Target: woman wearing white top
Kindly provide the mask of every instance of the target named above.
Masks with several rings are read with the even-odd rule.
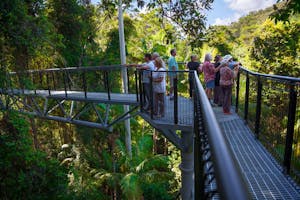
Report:
[[[165,66],[163,60],[159,57],[158,56],[155,60],[155,67],[156,65],[155,71],[151,72],[153,73],[152,78],[153,83],[154,103],[154,114],[158,116],[156,117],[164,117],[164,101],[166,89],[166,82],[165,78],[166,74],[164,66]]]

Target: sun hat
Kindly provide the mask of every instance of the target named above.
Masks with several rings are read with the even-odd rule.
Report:
[[[229,61],[229,59],[224,57],[221,62],[221,64],[222,66],[228,63]]]
[[[229,61],[229,60],[233,58],[229,53],[228,55],[226,55],[223,57],[223,61],[225,59]]]

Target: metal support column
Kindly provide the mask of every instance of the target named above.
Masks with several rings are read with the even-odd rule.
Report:
[[[186,132],[182,131],[181,134],[181,143],[183,148],[181,151],[181,162],[180,166],[182,183],[181,194],[181,196],[182,200],[190,200],[194,199],[194,163],[193,142],[193,132]]]
[[[123,13],[122,4],[123,6],[122,0],[118,0],[118,10],[119,30],[119,36],[120,50],[121,60],[121,64],[124,65],[126,64],[126,56],[125,45],[124,28],[123,17]],[[128,118],[125,122],[126,136],[125,140],[126,146],[127,151],[131,158],[132,153],[131,152],[131,134],[130,123],[130,119]],[[123,93],[128,93],[128,84],[127,69],[128,68],[124,67],[122,69],[122,79],[123,89]],[[124,113],[126,113],[129,111],[129,107],[128,105],[124,105]]]

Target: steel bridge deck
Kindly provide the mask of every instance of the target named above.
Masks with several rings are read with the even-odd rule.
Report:
[[[7,93],[11,95],[32,95],[39,96],[47,98],[51,98],[61,100],[65,99],[66,100],[82,101],[93,102],[98,103],[96,102],[105,103],[110,103],[132,105],[139,105],[136,94],[128,94],[114,93],[110,93],[110,95],[109,96],[107,92],[89,92],[85,93],[81,91],[66,91],[66,92],[62,90],[52,90],[51,89],[50,94],[48,90],[26,90],[14,89],[10,89],[6,91],[3,93]]]
[[[245,124],[243,120],[236,114],[229,115],[224,115],[221,108],[215,106],[214,110],[217,119],[233,152],[237,162],[241,169],[252,196],[253,199],[300,199],[300,188],[294,183],[290,177],[284,175],[282,167],[277,162],[254,136],[249,128]],[[65,91],[55,91],[51,90],[50,95],[48,90],[24,90],[12,89],[14,90],[0,91],[9,95],[32,95],[62,100],[65,99],[78,101],[99,102],[108,102],[120,104],[134,105],[138,105],[139,103],[135,94],[123,94],[111,93],[109,97],[107,93],[91,92],[86,93],[78,91],[67,91],[67,96]],[[165,118],[153,118],[152,120],[148,113],[140,113],[143,118],[148,121],[151,121],[158,126],[174,127],[176,129],[191,130],[193,125],[193,101],[187,98],[181,97],[178,98],[178,124],[174,125],[174,101],[171,101],[167,96],[165,103]],[[171,135],[174,139],[179,145],[179,139]]]
[[[282,167],[277,162],[259,141],[254,136],[251,131],[242,119],[235,113],[229,116],[222,113],[222,109],[219,107],[215,107],[214,110],[217,119],[233,152],[238,164],[240,167],[245,178],[253,199],[300,199],[300,188],[293,182],[289,176],[284,175]]]

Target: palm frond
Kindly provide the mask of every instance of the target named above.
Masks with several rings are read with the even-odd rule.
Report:
[[[142,161],[136,168],[136,172],[138,173],[147,171],[153,169],[158,169],[159,171],[163,171],[167,170],[168,162],[168,158],[166,156],[159,154],[154,156],[153,156]]]
[[[152,154],[153,141],[151,137],[152,136],[146,135],[142,136],[138,141],[137,146],[137,151],[138,157],[143,158],[145,158]]]
[[[107,170],[112,171],[113,167],[113,164],[112,157],[107,151],[103,150],[102,153],[103,160],[104,164],[104,166]]]
[[[126,197],[128,199],[132,200],[141,199],[142,195],[142,190],[140,186],[139,177],[137,174],[133,173],[128,173],[121,181],[121,188],[123,193]]]

